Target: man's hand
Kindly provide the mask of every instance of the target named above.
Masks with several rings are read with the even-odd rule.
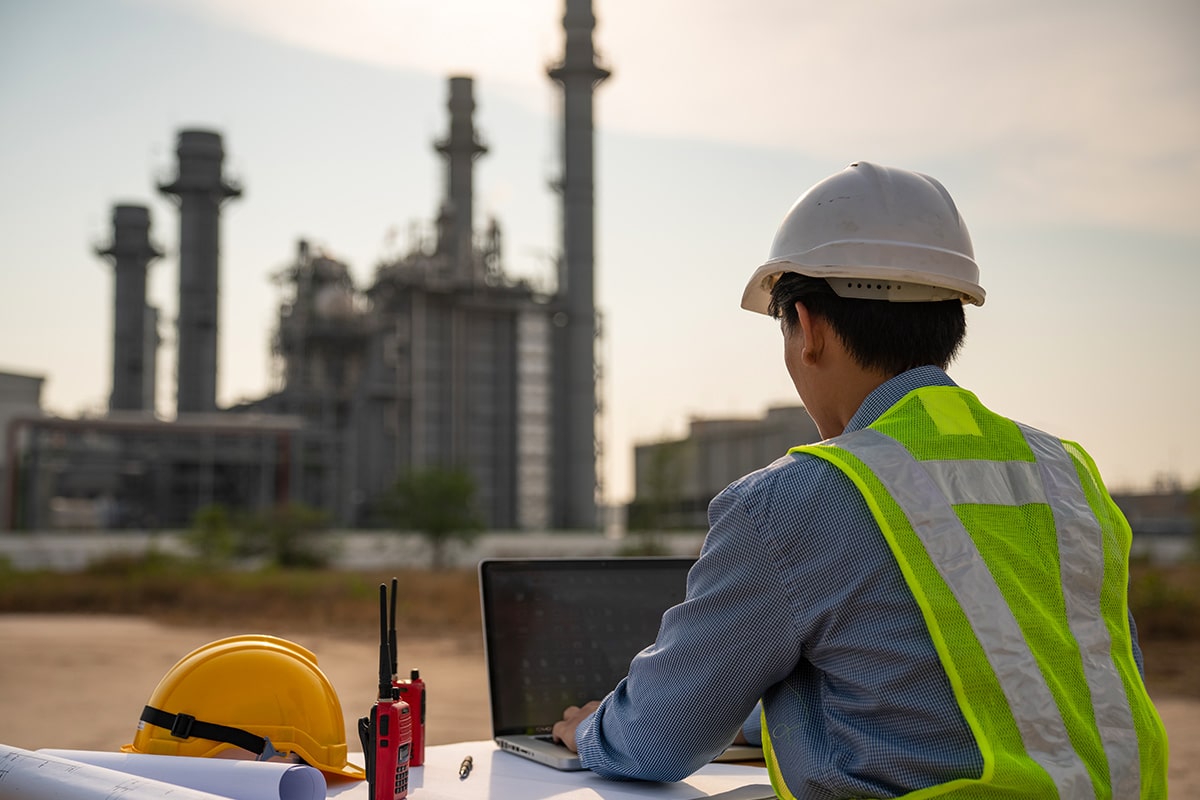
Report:
[[[562,720],[554,724],[552,731],[554,740],[561,743],[573,752],[578,752],[575,739],[578,726],[584,719],[598,708],[600,701],[594,701],[587,702],[583,707],[570,706],[564,710]]]

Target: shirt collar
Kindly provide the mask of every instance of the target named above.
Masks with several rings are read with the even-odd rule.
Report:
[[[886,381],[869,394],[846,426],[844,434],[868,427],[874,422],[888,409],[913,390],[927,386],[957,386],[941,368],[929,364],[903,372]]]

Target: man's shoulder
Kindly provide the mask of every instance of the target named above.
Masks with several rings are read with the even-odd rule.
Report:
[[[743,499],[773,497],[783,495],[799,500],[809,497],[821,497],[831,486],[849,484],[849,479],[842,471],[824,459],[807,452],[801,451],[786,453],[771,463],[734,481],[720,494]]]
[[[716,497],[710,506],[710,536],[742,538],[753,537],[757,548],[785,574],[805,574],[839,566],[829,561],[835,554],[850,551],[876,554],[858,559],[861,565],[878,564],[886,551],[878,526],[859,488],[845,473],[825,459],[806,452],[793,452],[734,482]]]

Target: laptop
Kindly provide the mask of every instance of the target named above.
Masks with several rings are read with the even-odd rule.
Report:
[[[583,770],[578,756],[551,738],[552,727],[567,706],[605,697],[626,674],[633,656],[655,641],[664,611],[685,599],[687,573],[696,559],[669,557],[617,557],[572,559],[490,559],[480,562],[479,572],[485,649],[494,740],[501,749],[561,770]],[[754,748],[725,759],[761,757],[761,750]]]

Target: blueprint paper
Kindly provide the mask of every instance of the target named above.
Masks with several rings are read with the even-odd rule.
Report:
[[[125,800],[225,800],[221,796],[140,776],[0,744],[0,800],[61,800],[66,797],[75,800],[110,800],[115,797]]]
[[[36,752],[203,791],[235,800],[326,800],[326,782],[323,773],[311,766],[286,763],[96,751],[43,749]]]

